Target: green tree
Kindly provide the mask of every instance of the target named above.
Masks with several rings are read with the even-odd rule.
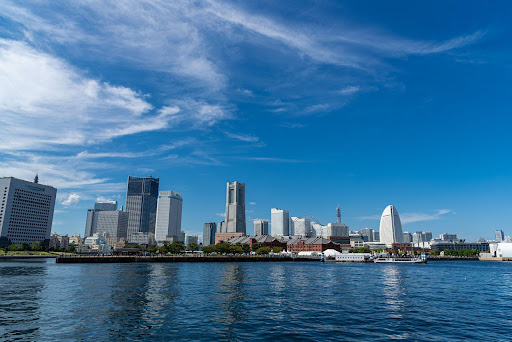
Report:
[[[228,243],[223,242],[225,243],[220,243],[216,245],[215,246],[215,251],[218,253],[230,253],[230,246],[232,246]]]
[[[215,252],[215,245],[210,245],[208,246],[202,246],[201,250],[205,253],[208,254]]]
[[[169,245],[168,249],[170,253],[179,253],[186,249],[183,242],[175,241]]]
[[[31,249],[31,247],[29,243],[27,242],[23,242],[21,245],[21,250],[24,251],[30,251]]]
[[[256,254],[261,255],[269,254],[271,250],[271,248],[269,247],[261,247],[256,250]]]
[[[252,251],[255,251],[262,247],[262,244],[258,242],[256,242],[252,244]]]
[[[250,245],[248,244],[243,244],[242,247],[243,252],[246,253],[250,252]]]
[[[71,244],[70,246],[69,244],[68,252],[73,253],[77,250],[76,249],[74,245],[75,244]]]
[[[33,243],[32,241],[31,249],[34,251],[43,251],[44,249],[44,245],[43,247],[39,241],[34,241]]]
[[[187,247],[188,250],[191,251],[195,251],[199,250],[199,246],[195,243],[189,243],[189,245]]]
[[[236,253],[240,254],[243,253],[243,250],[241,246],[237,245],[233,245],[229,247],[229,253],[234,254],[238,254]]]
[[[12,244],[6,249],[9,251],[18,251],[23,250],[16,244]]]
[[[283,251],[283,248],[281,247],[273,247],[272,249],[273,253],[279,253]]]

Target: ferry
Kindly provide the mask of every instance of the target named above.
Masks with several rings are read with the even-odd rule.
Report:
[[[427,261],[426,254],[422,253],[421,257],[383,257],[383,256],[375,258],[374,261],[376,263],[394,263],[407,264],[426,263]]]

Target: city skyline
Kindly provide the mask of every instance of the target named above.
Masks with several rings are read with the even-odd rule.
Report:
[[[0,125],[0,176],[30,180],[38,172],[42,183],[58,188],[52,231],[72,235],[83,232],[86,214],[96,201],[114,200],[125,206],[126,175],[161,177],[160,187],[181,193],[186,200],[181,228],[191,235],[200,235],[204,222],[223,221],[226,182],[236,180],[247,184],[246,202],[247,234],[251,234],[254,219],[270,220],[270,208],[286,208],[292,217],[313,216],[323,223],[336,222],[336,205],[341,204],[341,219],[353,230],[378,229],[382,208],[391,204],[399,210],[404,232],[432,231],[435,236],[448,232],[475,242],[481,236],[491,240],[496,228],[512,234],[509,194],[512,190],[509,159],[510,93],[508,84],[512,71],[507,64],[512,54],[508,3],[499,1],[485,7],[475,3],[434,1],[420,4],[400,1],[390,3],[324,2],[307,3],[281,2],[239,3],[213,0],[189,6],[180,2],[159,3],[22,3],[7,0],[0,3],[0,77],[11,81],[0,84]]]

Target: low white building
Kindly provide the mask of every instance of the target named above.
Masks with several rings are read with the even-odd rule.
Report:
[[[369,253],[341,253],[335,256],[335,260],[341,262],[364,262],[370,258],[371,254]]]
[[[512,243],[502,242],[498,242],[500,243],[491,243],[489,244],[490,252],[491,256],[497,257],[512,258]]]

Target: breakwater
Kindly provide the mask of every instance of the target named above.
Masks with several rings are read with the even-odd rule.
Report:
[[[427,260],[430,261],[478,261],[480,257],[476,256],[472,257],[458,256],[445,256],[431,255],[427,255]]]
[[[150,263],[155,262],[162,263],[185,262],[283,262],[306,261],[319,261],[319,258],[302,258],[298,257],[294,258],[288,257],[247,256],[60,256],[56,258],[56,263]]]

